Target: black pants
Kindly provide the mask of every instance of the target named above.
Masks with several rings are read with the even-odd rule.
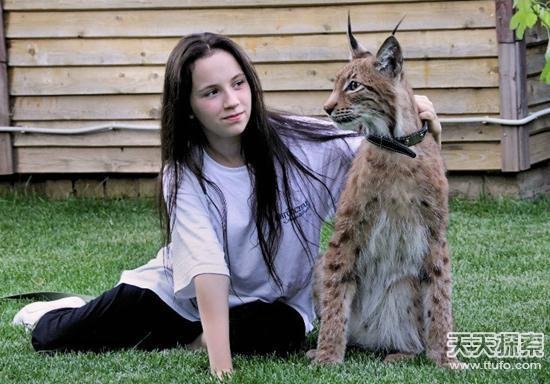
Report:
[[[48,312],[39,320],[32,334],[32,345],[38,351],[100,351],[133,348],[149,350],[170,348],[190,343],[202,333],[201,322],[192,322],[182,317],[167,305],[153,291],[125,284],[120,284],[80,308],[63,308]],[[232,352],[241,353],[269,353],[284,354],[298,350],[305,339],[305,329],[303,320],[297,311],[285,304],[278,302],[269,304],[258,301],[231,308],[229,312],[230,344]]]

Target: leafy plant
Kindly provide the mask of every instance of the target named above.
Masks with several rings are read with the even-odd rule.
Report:
[[[513,4],[516,10],[516,11],[510,21],[510,28],[514,30],[518,39],[522,39],[527,28],[533,28],[538,21],[546,30],[550,37],[550,1],[526,0],[514,0]],[[550,85],[550,41],[545,54],[545,65],[540,76],[541,80]]]

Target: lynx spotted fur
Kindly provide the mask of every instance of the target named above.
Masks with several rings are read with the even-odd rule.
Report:
[[[448,220],[447,181],[437,138],[427,135],[423,141],[411,148],[417,154],[415,158],[363,141],[349,172],[346,184],[340,198],[335,220],[335,228],[327,251],[320,260],[316,280],[321,322],[317,349],[309,352],[316,362],[327,363],[342,362],[347,344],[387,353],[386,362],[423,352],[439,366],[449,366],[457,361],[447,356],[447,333],[452,331],[451,294],[451,269],[446,234]],[[412,91],[403,74],[401,48],[392,34],[374,56],[359,45],[349,30],[348,35],[352,49],[352,60],[337,75],[334,90],[324,106],[331,118],[340,126],[392,140],[419,130],[421,126]]]

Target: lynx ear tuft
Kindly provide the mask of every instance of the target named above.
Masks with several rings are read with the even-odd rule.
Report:
[[[386,39],[380,48],[377,53],[377,60],[375,64],[376,69],[381,73],[393,79],[398,77],[402,73],[403,59],[402,50],[396,38],[392,35]]]
[[[406,15],[405,14],[397,24],[393,30],[391,35],[394,36],[398,29],[400,25],[403,21],[405,19]]]
[[[372,55],[369,51],[364,48],[355,38],[352,33],[351,26],[350,15],[348,11],[348,26],[347,31],[348,39],[350,46],[351,56],[351,60],[366,57]]]

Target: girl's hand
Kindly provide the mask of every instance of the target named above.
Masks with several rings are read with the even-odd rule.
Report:
[[[420,119],[428,121],[429,131],[432,135],[441,148],[441,139],[442,127],[440,122],[435,111],[433,104],[426,96],[420,95],[413,95],[419,112]]]
[[[217,370],[215,371],[211,371],[212,375],[213,375],[218,379],[222,381],[226,379],[231,378],[233,370]]]

